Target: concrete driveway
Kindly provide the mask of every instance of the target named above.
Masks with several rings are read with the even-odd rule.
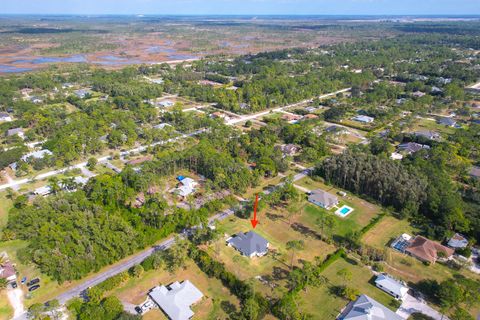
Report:
[[[414,297],[409,294],[407,294],[403,301],[401,307],[397,310],[396,314],[404,318],[404,319],[408,319],[411,314],[416,313],[421,313],[430,317],[436,320],[449,320],[449,318],[445,316],[442,317],[442,314],[437,311],[429,306],[424,302]]]

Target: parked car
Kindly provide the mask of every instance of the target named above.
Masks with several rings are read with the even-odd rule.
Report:
[[[27,277],[23,277],[21,281],[21,284],[25,284],[27,280]]]
[[[31,287],[27,290],[30,292],[37,290],[40,286],[41,285],[35,285]]]
[[[33,279],[27,283],[27,287],[28,285],[29,287],[33,285],[37,284],[41,281],[40,280],[39,278],[34,278],[36,279]]]
[[[15,281],[11,283],[11,287],[15,289],[16,287],[17,289],[17,281],[16,283]]]
[[[140,306],[136,306],[135,309],[135,310],[138,314],[142,314],[142,308]]]

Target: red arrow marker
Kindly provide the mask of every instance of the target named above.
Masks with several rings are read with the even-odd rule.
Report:
[[[252,227],[255,229],[256,225],[258,224],[257,215],[258,196],[258,194],[257,193],[254,205],[254,218],[252,219],[251,220]]]

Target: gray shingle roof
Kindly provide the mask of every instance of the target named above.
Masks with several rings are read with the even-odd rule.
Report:
[[[339,319],[346,320],[405,320],[386,307],[375,300],[371,298],[366,295],[360,295],[356,301],[349,305],[342,315]]]
[[[329,193],[320,189],[318,189],[312,191],[308,198],[310,202],[314,202],[323,204],[326,207],[330,207],[335,205],[338,204],[338,199],[336,196]]]
[[[260,254],[265,253],[268,249],[268,241],[253,231],[248,231],[250,232],[244,233],[240,232],[235,236],[227,240],[227,242],[239,251],[246,256],[250,256],[253,254]]]

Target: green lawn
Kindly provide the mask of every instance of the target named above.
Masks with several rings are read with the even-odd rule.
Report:
[[[19,250],[27,246],[27,242],[20,240],[12,240],[14,241],[0,242],[0,252],[6,251],[10,259],[15,265],[18,275],[18,281],[25,276],[28,279],[32,279],[38,276],[41,280],[39,289],[30,294],[27,294],[27,287],[19,284],[26,294],[25,305],[28,306],[34,303],[47,301],[56,295],[59,288],[58,283],[42,273],[32,264],[26,265],[20,262],[17,256]]]
[[[13,315],[13,310],[8,300],[7,295],[5,290],[1,290],[3,291],[0,291],[0,320],[4,320],[11,319]]]
[[[8,212],[12,206],[12,201],[6,197],[8,193],[4,192],[1,192],[0,195],[0,230],[5,226],[8,220]]]
[[[269,209],[264,212],[260,212],[258,216],[259,222],[255,231],[269,241],[270,245],[270,251],[266,256],[262,257],[249,258],[243,256],[233,248],[226,245],[226,238],[241,231],[246,232],[252,230],[250,220],[233,217],[219,223],[219,227],[227,236],[219,240],[208,247],[209,254],[216,259],[224,263],[227,269],[243,280],[253,279],[256,276],[261,276],[278,285],[277,289],[273,293],[270,287],[257,281],[258,287],[264,294],[277,294],[283,291],[284,279],[278,275],[288,271],[290,266],[292,255],[286,248],[286,243],[291,240],[304,240],[307,249],[296,253],[294,257],[294,264],[299,266],[302,260],[313,261],[316,256],[324,258],[335,250],[334,246],[308,236],[293,229],[283,212],[280,209],[274,210]]]
[[[381,208],[378,206],[368,202],[349,193],[346,197],[339,197],[338,192],[343,190],[329,186],[317,181],[315,181],[308,177],[307,177],[296,182],[296,184],[310,190],[321,189],[338,196],[340,201],[338,207],[346,205],[354,209],[354,211],[344,218],[335,215],[336,207],[328,211],[318,206],[309,203],[304,209],[304,212],[299,219],[300,222],[318,231],[319,229],[316,224],[319,215],[323,212],[328,212],[334,216],[336,221],[336,225],[332,231],[332,235],[344,236],[350,232],[359,231],[381,212]]]
[[[313,287],[309,287],[306,291],[300,294],[300,308],[305,312],[312,315],[313,319],[324,320],[335,319],[342,309],[347,305],[348,301],[342,298],[337,296],[332,292],[334,287],[345,285],[357,289],[361,294],[365,294],[395,311],[394,305],[395,301],[392,297],[376,287],[373,283],[374,277],[370,270],[365,267],[358,264],[352,260],[339,259],[327,268],[323,273],[327,280],[327,283],[317,288]],[[350,271],[352,276],[350,280],[346,281],[336,274],[340,269],[346,269]]]
[[[418,230],[411,226],[408,220],[400,220],[394,217],[390,216],[385,216],[381,221],[365,234],[362,238],[362,242],[371,246],[381,249],[385,248],[389,243],[392,240],[404,233],[410,234],[412,236],[418,233]]]
[[[139,278],[130,279],[118,288],[109,293],[109,295],[114,295],[123,301],[138,305],[146,300],[148,292],[157,285],[167,285],[175,281],[189,280],[204,294],[204,298],[197,304],[191,308],[195,313],[194,319],[228,319],[227,313],[222,309],[222,303],[228,302],[238,309],[239,303],[237,298],[231,294],[227,288],[223,286],[220,280],[214,278],[210,278],[200,270],[193,261],[188,260],[186,266],[172,274],[164,270],[153,270],[146,272]],[[158,312],[148,312],[145,316],[146,319],[166,319],[164,315]]]
[[[449,127],[439,124],[435,121],[426,119],[420,119],[415,123],[413,132],[414,131],[428,130],[440,132],[438,133],[445,135],[450,135],[454,133],[455,129],[451,127]]]

